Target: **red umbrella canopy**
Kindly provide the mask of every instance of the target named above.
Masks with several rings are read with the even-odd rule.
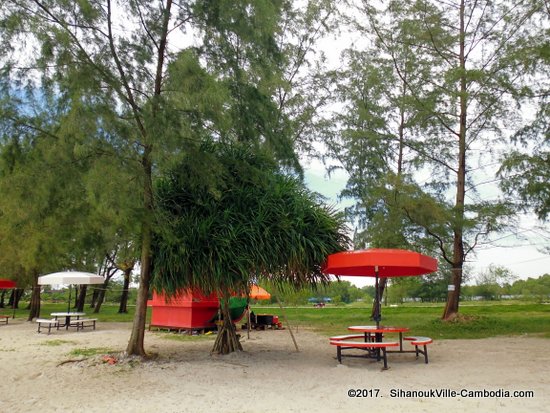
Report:
[[[329,255],[323,269],[324,273],[336,275],[355,276],[373,276],[387,277],[414,276],[431,273],[437,270],[437,260],[431,257],[413,251],[398,249],[369,249],[367,250],[362,250],[336,253]],[[376,274],[376,267],[378,267],[378,274]]]
[[[16,288],[16,284],[14,281],[6,279],[0,279],[0,289],[9,289]]]

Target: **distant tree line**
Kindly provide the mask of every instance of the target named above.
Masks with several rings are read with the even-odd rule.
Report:
[[[124,289],[124,280],[111,280],[106,289],[104,289],[103,285],[90,287],[84,290],[80,287],[75,288],[77,292],[72,294],[72,306],[77,309],[81,298],[81,291],[85,296],[84,307],[87,308],[100,309],[99,302],[122,306],[125,311],[118,311],[124,313],[128,312],[127,306],[135,306],[137,294],[137,288],[130,288]],[[15,308],[20,308],[19,302],[21,299],[24,305],[28,305],[33,290],[21,288],[13,290],[0,290],[0,308],[13,308],[13,303],[14,295],[17,295]],[[67,303],[69,296],[69,288],[54,289],[50,286],[44,286],[41,296],[41,301],[49,303]]]
[[[487,271],[479,275],[474,282],[464,286],[461,295],[461,300],[467,301],[476,300],[493,300],[512,299],[542,302],[550,300],[550,274],[545,274],[537,278],[517,279],[509,278],[510,273],[501,267],[491,266]],[[270,300],[257,302],[261,304],[277,304],[278,299],[288,305],[312,305],[311,299],[315,299],[320,302],[329,297],[331,305],[343,305],[362,301],[366,303],[371,303],[375,294],[374,286],[365,286],[360,288],[347,281],[334,281],[316,290],[306,289],[295,291],[282,292],[273,294]],[[413,302],[445,302],[447,295],[447,279],[439,274],[421,277],[407,277],[391,279],[382,299],[385,304]]]

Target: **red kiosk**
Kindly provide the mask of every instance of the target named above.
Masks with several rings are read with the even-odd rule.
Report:
[[[168,299],[165,294],[153,292],[153,299],[148,301],[148,306],[152,308],[150,327],[176,329],[201,330],[216,327],[214,320],[217,314],[219,306],[219,301],[215,293],[207,296],[197,291],[186,291]]]

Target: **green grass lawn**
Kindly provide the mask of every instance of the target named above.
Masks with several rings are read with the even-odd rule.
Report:
[[[382,325],[410,327],[411,334],[431,337],[435,339],[481,338],[505,335],[513,335],[530,334],[550,338],[550,305],[538,304],[498,304],[490,303],[489,305],[479,304],[475,306],[462,306],[460,310],[461,317],[454,322],[445,322],[440,319],[443,311],[443,305],[383,307],[382,312]],[[291,307],[284,310],[290,322],[293,327],[311,328],[326,336],[342,334],[346,334],[348,325],[373,325],[374,323],[370,318],[370,308],[349,306],[343,307],[332,307],[328,306],[324,308],[295,308]],[[252,307],[256,314],[265,313],[282,315],[280,308]]]
[[[134,307],[128,307],[129,312],[125,314],[118,314],[119,304],[103,304],[98,314],[93,313],[93,310],[87,305],[83,308],[87,318],[96,318],[101,322],[131,322],[133,319]],[[67,312],[67,303],[41,303],[40,316],[42,318],[53,318],[49,315],[54,312]],[[26,309],[27,303],[20,303],[20,309],[16,309],[16,318],[28,318],[29,311]],[[12,315],[13,309],[5,308],[0,311],[1,314],[5,314]],[[150,316],[150,310],[147,315]],[[73,308],[71,311],[75,311]]]
[[[394,307],[382,307],[382,324],[409,327],[412,334],[432,337],[436,339],[479,338],[507,335],[518,335],[527,334],[550,338],[550,305],[531,303],[486,302],[482,303],[465,303],[461,305],[459,319],[452,322],[443,322],[440,318],[443,311],[443,304],[416,305],[411,304]],[[347,306],[328,306],[324,308],[302,307],[288,307],[284,310],[292,327],[311,329],[327,336],[347,333],[347,326],[356,325],[373,325],[370,315],[370,308],[367,304],[359,305],[355,304]],[[96,318],[101,322],[132,322],[134,308],[130,306],[128,314],[118,314],[118,305],[103,304],[99,314],[95,314],[86,306],[85,311],[88,317]],[[50,313],[67,311],[66,304],[60,303],[53,304],[43,303],[41,309],[41,317],[50,318]],[[282,313],[280,307],[252,306],[252,310],[257,314],[278,314],[283,322]],[[21,309],[16,310],[16,318],[28,318],[28,312],[22,303]],[[2,309],[1,314],[11,314],[11,309]],[[152,311],[148,310],[148,320]]]

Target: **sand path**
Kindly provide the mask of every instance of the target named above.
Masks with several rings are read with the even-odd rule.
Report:
[[[389,413],[398,412],[536,412],[550,411],[550,340],[536,337],[505,337],[477,340],[437,340],[429,347],[430,364],[426,365],[411,354],[389,355],[390,370],[382,371],[380,362],[346,357],[342,366],[335,359],[335,349],[329,345],[326,337],[301,329],[295,334],[301,351],[297,354],[286,330],[252,332],[249,340],[244,331],[242,341],[245,352],[224,356],[212,356],[209,352],[213,342],[205,338],[182,341],[168,339],[166,333],[146,332],[146,349],[159,355],[154,361],[122,359],[112,365],[104,362],[101,355],[85,356],[70,354],[76,349],[105,348],[107,352],[123,352],[130,334],[130,325],[126,323],[99,323],[97,330],[80,332],[60,330],[48,334],[37,334],[35,324],[15,319],[7,326],[0,326],[0,412],[156,412],[353,412],[378,411]],[[534,391],[534,397],[513,397],[515,391]],[[484,391],[510,392],[510,397],[496,393],[484,395],[468,393]],[[368,397],[348,397],[349,390],[358,390]],[[422,397],[410,397],[410,391],[423,392]],[[452,391],[465,393],[453,396]]]

